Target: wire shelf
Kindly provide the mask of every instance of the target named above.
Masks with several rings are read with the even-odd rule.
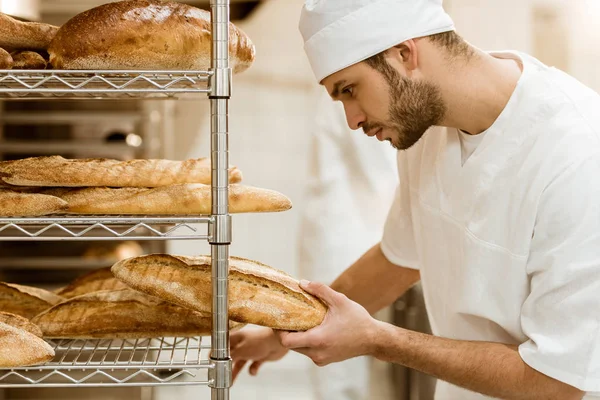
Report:
[[[207,229],[202,231],[196,224],[206,224],[212,221],[212,217],[134,216],[52,216],[54,217],[31,218],[0,218],[0,240],[9,241],[50,241],[129,240],[157,240],[166,239],[170,240],[199,239],[206,240],[210,238]]]
[[[160,97],[167,98],[185,94],[210,93],[209,79],[213,72],[205,71],[147,71],[111,70],[0,70],[0,98],[45,98],[49,97],[70,98],[151,98]]]
[[[184,338],[128,339],[63,340],[49,341],[56,353],[54,360],[44,365],[17,369],[0,369],[0,387],[62,387],[85,386],[146,386],[169,385],[207,385],[211,383],[208,377],[208,370],[213,367],[209,360],[210,350],[210,338]]]

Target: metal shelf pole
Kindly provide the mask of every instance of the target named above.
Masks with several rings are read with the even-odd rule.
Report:
[[[231,360],[229,350],[228,297],[228,268],[229,246],[231,242],[231,218],[228,207],[228,105],[231,89],[231,70],[229,66],[229,0],[211,0],[212,46],[212,68],[210,100],[211,106],[212,213],[212,221],[210,225],[210,238],[212,262],[212,310],[213,322],[211,346],[211,356],[212,368],[209,373],[212,400],[229,400],[229,389],[231,385]]]

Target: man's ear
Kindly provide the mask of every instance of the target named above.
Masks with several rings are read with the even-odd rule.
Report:
[[[408,74],[418,68],[418,49],[415,40],[411,39],[394,46],[389,51],[389,55],[395,62],[400,64],[406,70],[407,74]]]

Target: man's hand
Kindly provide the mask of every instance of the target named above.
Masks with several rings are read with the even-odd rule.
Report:
[[[252,362],[249,368],[250,375],[256,375],[260,366],[265,362],[270,361],[276,361],[284,357],[288,350],[281,346],[272,329],[268,328],[263,328],[254,330],[242,330],[231,333],[230,338],[231,356],[233,363],[232,377],[234,381],[237,376],[242,370],[248,361]]]
[[[378,325],[365,308],[325,285],[319,283],[302,281],[300,286],[308,292],[318,297],[328,305],[329,309],[322,324],[305,332],[275,332],[283,347],[294,350],[311,358],[316,365],[321,366],[346,360],[355,357],[369,354]]]

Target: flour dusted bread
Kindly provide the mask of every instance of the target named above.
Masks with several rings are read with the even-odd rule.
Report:
[[[153,160],[140,159],[125,161],[99,158],[87,159],[66,159],[60,156],[49,156],[45,157],[34,157],[11,161],[0,162],[0,178],[5,184],[17,186],[55,187],[157,187],[178,184],[192,183],[211,184],[211,160],[206,158],[177,161],[159,159]],[[229,180],[233,183],[241,181],[242,177],[241,173],[237,168],[232,166],[229,171]]]
[[[63,212],[67,210],[67,203],[63,200],[54,196],[37,193],[31,193],[21,192],[0,188],[0,217],[33,217]]]
[[[0,283],[0,311],[11,313],[30,319],[41,312],[62,301],[62,297],[58,295],[40,288],[33,287],[15,284]]]
[[[4,312],[0,312],[0,322],[14,327],[20,329],[24,330],[38,337],[42,338],[42,332],[38,326],[32,323],[27,319],[18,315],[10,313]]]
[[[189,185],[175,185],[149,189],[137,188],[110,188],[54,189],[44,192],[61,198],[68,203],[68,212],[79,214],[91,214],[172,215],[205,215],[211,213],[211,189],[210,185],[191,184]],[[249,213],[285,211],[292,207],[290,200],[282,194],[271,190],[236,184],[231,184],[229,188],[229,213]]]
[[[4,49],[0,48],[0,69],[11,69],[13,65],[13,59],[10,53]]]
[[[27,331],[0,321],[0,367],[6,368],[32,366],[43,364],[52,360],[55,354],[51,346],[42,339],[35,335]]]
[[[45,338],[122,338],[186,337],[210,334],[212,319],[210,314],[204,314],[172,304],[130,289],[94,292],[70,299],[36,316],[32,321],[42,329]]]
[[[230,257],[229,282],[229,314],[231,320],[285,330],[307,330],[321,323],[326,313],[326,307],[321,301],[300,288],[298,282],[287,274],[258,262],[236,257]],[[154,254],[121,261],[112,266],[113,274],[132,288],[180,305],[204,312],[211,312],[211,258],[207,256],[190,257],[161,254]]]
[[[12,69],[46,69],[47,63],[43,56],[36,52],[32,51],[20,51],[12,53],[13,63]]]
[[[22,22],[0,12],[0,47],[7,49],[12,49],[46,50],[57,32],[59,27],[42,23],[28,22]]]
[[[114,277],[109,267],[94,270],[77,278],[66,287],[58,291],[56,294],[64,298],[68,299],[90,293],[100,291],[125,289],[129,287]]]
[[[206,70],[210,68],[212,30],[210,13],[194,7],[176,2],[152,0],[128,0],[105,4],[77,15],[63,25],[57,33],[49,48],[50,61],[55,69],[111,69]],[[245,33],[230,23],[229,28],[229,40],[230,64],[234,73],[242,72],[252,64],[255,56],[255,47]]]

